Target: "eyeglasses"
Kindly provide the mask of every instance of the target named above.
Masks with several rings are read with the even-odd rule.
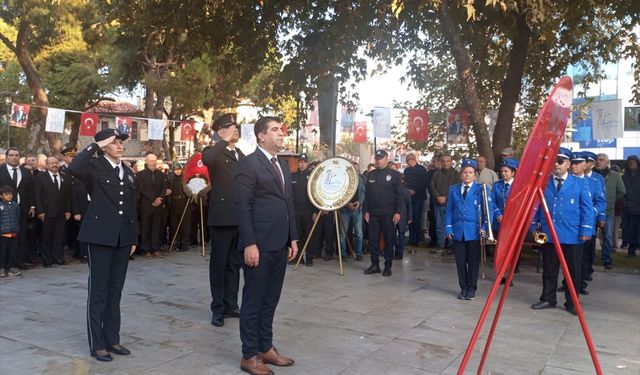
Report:
[[[569,159],[561,158],[557,158],[555,162],[557,164],[562,164]]]

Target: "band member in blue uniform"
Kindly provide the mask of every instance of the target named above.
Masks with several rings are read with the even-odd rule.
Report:
[[[555,228],[566,263],[574,286],[579,287],[581,279],[581,266],[584,241],[589,240],[593,234],[594,212],[591,195],[586,181],[569,174],[570,162],[573,153],[568,149],[561,147],[551,176],[544,192],[544,198]],[[543,289],[539,302],[532,305],[532,309],[542,309],[553,308],[557,305],[556,292],[560,264],[555,249],[547,221],[541,207],[538,208],[530,229],[534,231],[539,227],[548,237],[549,242],[542,246],[543,274]],[[575,315],[576,310],[567,287],[565,291],[565,307],[567,311]]]
[[[363,206],[364,217],[369,226],[369,235],[371,259],[371,265],[364,274],[373,274],[381,272],[379,265],[380,239],[381,233],[385,241],[384,254],[384,267],[383,276],[391,276],[391,269],[394,256],[393,244],[394,240],[394,227],[400,220],[401,216],[402,194],[400,186],[400,173],[387,167],[388,155],[385,150],[378,150],[375,155],[376,168],[368,174],[365,184],[365,200]]]
[[[87,325],[91,355],[100,361],[112,361],[110,352],[120,355],[127,355],[131,352],[120,344],[120,301],[130,255],[135,251],[138,241],[136,202],[136,186],[132,171],[123,165],[120,159],[124,150],[123,141],[128,138],[128,134],[122,134],[116,129],[108,128],[95,134],[95,141],[80,152],[67,168],[69,172],[84,182],[91,199],[79,231],[78,240],[86,244],[90,272],[89,279]],[[98,158],[93,157],[98,152]]]
[[[461,183],[455,184],[449,188],[445,216],[445,235],[449,240],[453,240],[453,245],[459,284],[461,290],[457,299],[473,300],[477,290],[477,284],[481,254],[481,238],[487,231],[487,222],[493,218],[483,218],[485,212],[484,199],[482,193],[483,185],[475,182],[475,174],[478,163],[474,160],[463,160],[461,166]],[[486,186],[488,209],[488,213],[494,211],[490,188]]]
[[[593,263],[595,259],[595,247],[597,232],[597,228],[602,228],[603,232],[606,224],[606,186],[605,178],[598,173],[594,173],[593,170],[597,156],[596,154],[590,151],[582,151],[585,158],[585,168],[584,175],[589,178],[592,178],[599,182],[602,192],[602,196],[594,197],[594,206],[596,206],[596,200],[599,204],[596,208],[598,212],[596,219],[596,225],[597,227],[591,240],[589,241],[590,251],[587,258],[588,264],[588,273],[585,274],[584,278],[588,281],[592,281],[593,267]]]
[[[502,178],[493,185],[492,193],[493,201],[495,207],[494,212],[494,219],[492,227],[493,228],[494,236],[497,238],[500,227],[505,211],[506,203],[511,192],[511,191],[515,176],[519,163],[517,159],[504,159],[501,164],[500,170],[499,171]],[[519,260],[517,261],[515,272],[518,272],[519,264]],[[505,284],[505,279],[503,276],[501,284]]]
[[[603,227],[605,222],[606,200],[604,193],[603,186],[600,182],[594,178],[586,176],[586,159],[587,155],[583,152],[574,152],[571,162],[571,172],[575,177],[584,178],[588,185],[592,200],[595,218],[591,239],[585,242],[582,260],[581,282],[578,288],[579,294],[588,295],[587,286],[588,277],[590,276],[589,270],[595,257],[595,239],[598,227]]]

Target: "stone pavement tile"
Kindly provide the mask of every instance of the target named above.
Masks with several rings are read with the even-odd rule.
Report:
[[[0,336],[0,358],[6,355],[16,351],[24,349],[30,346],[30,344]]]
[[[630,356],[638,356],[640,353],[640,331],[637,325],[629,323],[612,320],[596,320],[592,319],[587,321],[589,331],[597,351],[622,354]],[[577,316],[567,328],[566,333],[559,342],[559,344],[566,345],[582,346],[587,344],[586,343],[582,329]],[[635,334],[630,334],[630,332],[635,332]]]
[[[448,346],[424,343],[399,339],[395,339],[389,343],[385,345],[375,352],[369,355],[368,358],[373,358],[395,364],[403,365],[421,369],[437,373],[446,369],[460,352],[460,350]]]
[[[156,375],[183,375],[206,374],[226,374],[230,375],[235,374],[246,374],[239,368],[239,359],[232,361],[225,357],[217,355],[218,353],[193,352],[163,363],[159,364],[141,372],[139,374]]]
[[[37,320],[33,320],[25,319],[28,324],[9,324],[1,329],[5,330],[1,333],[3,337],[38,346],[46,347],[50,345],[54,345],[63,338],[70,336],[77,336],[87,330],[84,324],[72,323],[64,321],[56,321],[55,319]],[[32,315],[36,316],[39,314],[34,312]]]
[[[397,375],[433,375],[440,374],[440,372],[431,372],[401,364],[389,362],[383,360],[379,358],[367,358],[358,362],[341,372],[339,373],[342,375],[369,375],[374,374]]]
[[[547,365],[558,368],[568,368],[574,370],[580,371],[585,374],[595,373],[592,360],[586,342],[579,346],[574,345],[558,344]],[[604,374],[614,373],[618,374],[636,374],[640,373],[640,358],[598,351],[597,356]],[[567,359],[570,359],[570,363],[568,363]]]
[[[35,346],[30,346],[19,350],[5,354],[0,356],[0,372],[4,374],[40,374],[45,373],[50,367],[55,366],[68,364],[73,361],[70,357],[42,348]]]

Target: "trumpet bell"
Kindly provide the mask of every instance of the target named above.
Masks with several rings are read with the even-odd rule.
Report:
[[[548,237],[545,232],[539,231],[535,231],[533,234],[533,238],[535,243],[542,245],[547,243],[548,241]]]

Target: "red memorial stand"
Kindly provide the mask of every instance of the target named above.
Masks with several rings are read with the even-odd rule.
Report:
[[[538,206],[542,209],[550,228],[550,232],[566,283],[575,307],[596,372],[601,375],[602,372],[583,312],[555,231],[544,197],[544,192],[550,176],[571,111],[572,95],[572,80],[568,77],[562,77],[546,101],[529,138],[518,169],[507,204],[509,208],[504,214],[495,251],[495,265],[496,277],[458,370],[459,375],[463,374],[498,290],[502,278],[507,274],[506,280],[485,345],[477,373],[482,373],[503,306],[505,302],[524,240]]]

